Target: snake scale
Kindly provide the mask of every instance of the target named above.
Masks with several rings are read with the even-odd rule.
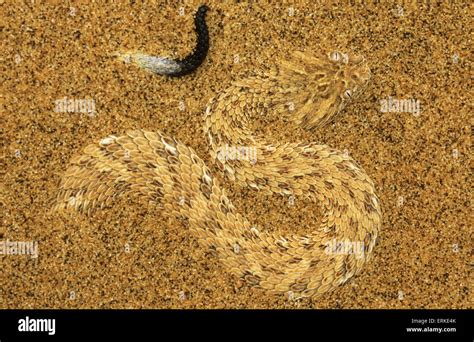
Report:
[[[81,154],[74,157],[62,178],[54,206],[56,210],[70,208],[89,213],[95,208],[111,204],[116,195],[133,193],[155,202],[161,202],[165,212],[188,220],[191,232],[203,248],[207,249],[221,261],[225,269],[251,286],[259,287],[275,294],[291,294],[293,298],[314,297],[338,287],[360,271],[371,255],[381,224],[381,210],[372,182],[364,170],[348,155],[327,146],[314,143],[265,141],[264,137],[255,135],[249,127],[253,116],[264,115],[286,116],[291,124],[309,129],[320,127],[331,120],[350,100],[360,93],[369,80],[370,71],[363,57],[333,52],[327,55],[296,52],[289,58],[281,61],[270,71],[258,73],[236,81],[210,101],[204,113],[204,132],[213,162],[227,179],[265,193],[308,198],[323,206],[324,217],[319,228],[302,236],[283,236],[258,230],[235,209],[219,181],[193,149],[162,133],[142,130],[129,131],[124,135],[106,137],[97,144],[88,145]],[[364,246],[361,254],[328,252],[327,246],[330,241],[359,242]],[[248,146],[255,148],[257,157],[251,163],[243,154],[239,158],[219,155],[224,145],[237,147]],[[295,107],[288,111],[289,101]]]

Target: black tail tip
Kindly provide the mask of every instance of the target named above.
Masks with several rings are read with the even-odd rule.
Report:
[[[206,5],[201,5],[198,9],[198,13],[201,14],[205,14],[209,9],[210,8]]]

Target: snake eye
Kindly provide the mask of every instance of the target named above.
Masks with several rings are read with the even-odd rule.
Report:
[[[339,52],[335,51],[333,52],[331,52],[329,56],[330,59],[335,62],[339,61],[341,58],[341,54]]]
[[[344,96],[347,100],[348,99],[351,97],[352,93],[352,91],[348,89],[344,91]]]

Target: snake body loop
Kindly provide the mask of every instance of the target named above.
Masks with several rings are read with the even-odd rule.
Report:
[[[166,212],[189,221],[190,230],[203,248],[207,248],[221,261],[225,269],[250,285],[265,289],[271,293],[286,294],[291,293],[293,298],[317,296],[341,285],[361,270],[370,257],[377,238],[381,223],[380,205],[372,182],[364,170],[350,156],[330,147],[312,142],[274,142],[253,134],[249,124],[255,115],[271,115],[286,116],[287,123],[308,128],[321,127],[343,109],[352,97],[360,93],[369,78],[370,72],[363,58],[336,53],[319,56],[298,52],[291,59],[281,61],[273,70],[237,81],[210,101],[204,116],[204,132],[209,144],[212,159],[229,180],[258,191],[285,196],[306,197],[321,205],[325,213],[321,227],[302,236],[283,236],[256,230],[234,207],[217,179],[193,149],[162,133],[136,130],[119,137],[109,136],[99,143],[87,146],[82,154],[73,159],[62,180],[55,205],[56,209],[72,208],[90,212],[94,207],[110,204],[114,196],[125,193],[135,193],[152,201],[161,201]],[[255,150],[254,158],[248,158],[249,149]],[[293,103],[293,110],[288,111],[287,102]]]

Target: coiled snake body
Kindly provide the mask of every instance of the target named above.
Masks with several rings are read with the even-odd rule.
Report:
[[[381,223],[381,212],[372,181],[360,166],[350,157],[325,145],[298,142],[284,143],[267,142],[261,137],[253,135],[248,125],[252,115],[271,114],[288,116],[288,121],[307,128],[317,127],[327,122],[343,108],[349,98],[357,94],[368,80],[370,72],[364,60],[360,57],[335,52],[327,56],[316,56],[298,52],[290,60],[281,62],[274,70],[238,81],[210,101],[204,116],[204,130],[209,143],[211,155],[219,168],[231,180],[260,191],[287,196],[305,196],[321,204],[326,212],[321,227],[303,236],[282,236],[257,231],[232,205],[221,185],[193,149],[159,132],[136,130],[119,137],[109,136],[96,145],[88,145],[81,155],[73,159],[61,182],[55,205],[56,209],[72,207],[83,212],[108,203],[118,194],[132,192],[161,203],[166,211],[189,220],[190,229],[201,245],[210,250],[221,260],[226,270],[250,284],[267,290],[272,293],[291,294],[295,298],[319,295],[340,285],[360,271],[372,252]],[[248,146],[256,148],[256,159],[252,162],[244,158],[229,158],[221,153],[223,145],[237,147]],[[362,253],[339,253],[327,248],[330,241],[363,243]],[[288,101],[294,105],[294,111],[287,110]]]

